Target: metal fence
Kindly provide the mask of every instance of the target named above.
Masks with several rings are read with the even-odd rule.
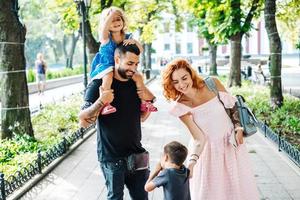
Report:
[[[277,146],[278,147],[278,151],[282,151],[286,153],[293,162],[299,167],[300,167],[300,151],[292,145],[287,141],[286,141],[284,137],[282,137],[281,130],[278,133],[278,134],[272,131],[267,125],[267,124],[261,121],[258,122],[258,126],[263,132],[264,136],[268,138],[274,142]]]
[[[4,200],[15,191],[24,185],[28,181],[38,174],[42,174],[42,169],[49,165],[53,161],[68,151],[69,147],[79,140],[81,138],[90,130],[95,127],[93,125],[85,129],[81,128],[69,136],[63,138],[63,140],[52,148],[45,152],[37,152],[37,159],[30,163],[29,164],[13,174],[5,178],[3,173],[0,173],[0,200]]]

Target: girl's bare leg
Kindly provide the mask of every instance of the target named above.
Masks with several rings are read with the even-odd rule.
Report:
[[[109,72],[109,73],[105,75],[102,79],[103,83],[102,81],[102,86],[101,86],[104,91],[107,90],[111,89],[111,85],[113,80],[113,72]],[[116,108],[109,104],[107,105],[102,109],[101,114],[104,115],[105,115],[116,112]]]
[[[102,86],[103,90],[107,90],[111,89],[112,82],[113,78],[113,72],[109,72],[109,73],[105,75],[102,79],[103,83],[102,81]]]
[[[157,110],[157,108],[152,104],[155,98],[155,97],[152,93],[145,85],[143,81],[143,78],[141,74],[137,73],[133,76],[133,80],[135,81],[137,89],[137,92],[139,97],[142,101],[141,106],[141,111],[146,112],[144,111],[152,112],[156,112]]]

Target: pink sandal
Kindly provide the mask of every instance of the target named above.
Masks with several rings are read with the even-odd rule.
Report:
[[[102,109],[101,114],[103,115],[107,115],[113,113],[117,111],[115,107],[114,107],[110,104],[106,104],[108,105],[104,105],[106,106]]]
[[[141,103],[141,108],[139,109],[143,112],[147,112],[145,111],[152,112],[157,112],[158,110],[151,102],[145,101]]]

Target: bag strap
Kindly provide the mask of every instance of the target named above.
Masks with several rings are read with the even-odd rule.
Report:
[[[217,88],[214,79],[209,76],[205,78],[204,81],[210,91],[214,92],[217,96],[219,100],[222,104],[225,110],[226,110],[225,106],[223,102],[220,98],[219,92]]]
[[[213,79],[209,76],[205,78],[204,81],[207,86],[209,89],[209,90],[213,91],[217,96],[218,91],[215,83]]]

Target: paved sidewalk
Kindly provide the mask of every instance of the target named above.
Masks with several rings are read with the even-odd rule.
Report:
[[[94,134],[68,157],[54,170],[20,199],[25,200],[33,199],[38,200],[102,200],[106,199],[106,190],[103,177],[100,170],[96,155],[96,134]],[[293,200],[300,199],[300,169],[285,157],[283,153],[279,153],[276,148],[259,133],[247,139],[247,143],[261,199],[268,200]],[[155,94],[158,98],[156,105],[160,112],[152,114],[148,120],[142,125],[143,129],[143,143],[146,149],[150,152],[151,158],[151,168],[158,162],[161,151],[164,144],[173,140],[177,140],[187,145],[189,140],[188,132],[179,120],[173,117],[168,114],[169,105],[164,99],[160,87],[160,80],[159,79],[151,83],[149,87]],[[162,190],[159,189],[149,194],[149,199],[158,200],[162,200]],[[125,200],[130,199],[126,191]]]

